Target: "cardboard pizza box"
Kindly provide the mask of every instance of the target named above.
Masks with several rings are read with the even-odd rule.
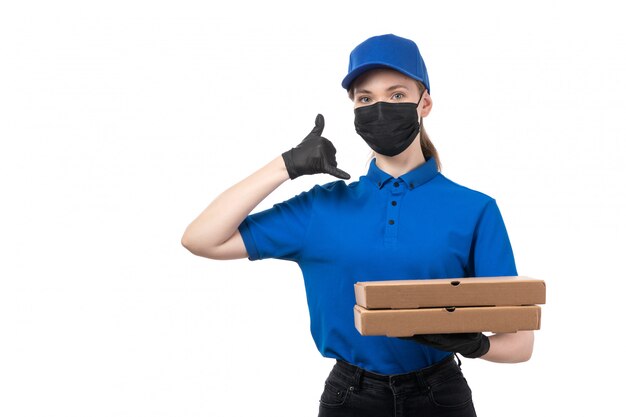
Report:
[[[523,330],[540,330],[541,310],[540,306],[511,306],[477,307],[402,309],[370,310],[355,304],[354,309],[355,326],[362,335],[381,335],[397,337],[402,336],[411,336],[416,334],[482,332],[507,333]]]
[[[509,276],[505,277],[454,278],[406,280],[373,281],[359,282],[354,284],[356,304],[369,309],[399,309],[433,307],[495,306],[515,306],[545,304],[546,294],[545,281],[523,276]]]

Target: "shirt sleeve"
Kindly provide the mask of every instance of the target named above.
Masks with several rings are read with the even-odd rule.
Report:
[[[316,187],[279,204],[275,204],[272,208],[247,216],[239,227],[248,255],[250,261],[269,258],[297,261],[302,250],[312,214],[314,196]]]
[[[517,276],[517,272],[512,248],[502,216],[495,200],[491,199],[485,207],[477,223],[472,242],[472,252],[470,255],[469,276],[479,277],[502,276]]]

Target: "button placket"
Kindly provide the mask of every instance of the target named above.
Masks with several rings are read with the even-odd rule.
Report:
[[[385,244],[395,244],[397,240],[398,219],[399,207],[399,203],[403,195],[406,191],[406,185],[400,180],[393,180],[390,185],[391,185],[388,200],[386,213],[387,217],[386,216]]]

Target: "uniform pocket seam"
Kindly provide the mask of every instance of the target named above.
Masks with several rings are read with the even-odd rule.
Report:
[[[344,405],[348,399],[350,395],[351,391],[349,388],[338,387],[334,384],[327,381],[325,384],[323,393],[319,400],[320,404],[326,407],[339,407]],[[334,393],[335,396],[341,394],[342,398],[340,402],[332,403],[327,402],[323,401],[324,395],[324,394],[328,393]]]
[[[441,381],[435,385],[431,385],[428,390],[428,396],[430,400],[435,406],[443,408],[458,408],[466,406],[471,403],[472,403],[473,399],[472,391],[463,375],[457,375],[447,380]],[[436,389],[432,389],[440,386],[444,386],[452,381],[457,378],[462,381],[465,385],[468,391],[468,395],[467,399],[459,403],[455,404],[443,404],[437,401],[435,394]]]

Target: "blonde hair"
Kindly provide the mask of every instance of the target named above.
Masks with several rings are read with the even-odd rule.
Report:
[[[438,152],[436,148],[430,139],[424,127],[422,118],[420,129],[420,146],[425,159],[434,158],[437,166],[438,171],[441,171],[441,163],[440,158]],[[417,84],[420,95],[422,94],[426,87],[419,81],[415,80]],[[348,95],[351,100],[354,100],[354,90],[352,86],[348,91]],[[368,159],[368,163],[374,156],[373,152]]]
[[[439,155],[437,150],[428,135],[424,128],[423,123],[423,117],[420,128],[420,141],[421,149],[425,159],[434,158],[437,166],[438,171],[441,171],[441,163]],[[425,90],[424,86],[421,82],[417,81],[418,87],[420,94]]]

